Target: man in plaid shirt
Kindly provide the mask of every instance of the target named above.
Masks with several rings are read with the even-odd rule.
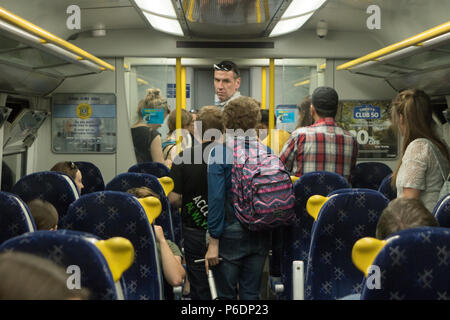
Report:
[[[355,167],[358,152],[356,139],[347,131],[343,129],[336,123],[335,118],[338,106],[338,94],[333,88],[327,87],[319,87],[312,93],[311,114],[315,121],[313,125],[296,129],[291,135],[281,151],[280,158],[285,165],[287,170],[293,175],[300,177],[306,173],[314,171],[325,171],[334,172],[345,177],[349,181],[351,173]]]

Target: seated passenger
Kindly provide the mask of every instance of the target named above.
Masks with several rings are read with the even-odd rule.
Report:
[[[164,290],[166,299],[173,299],[173,292],[172,287],[179,286],[182,284],[185,277],[185,271],[181,263],[182,257],[182,253],[176,244],[165,238],[163,230],[161,226],[153,225],[157,242],[158,253],[164,276],[164,284],[165,288]],[[158,195],[152,190],[146,187],[141,187],[137,188],[132,188],[126,191],[138,198],[153,197],[160,199]]]
[[[58,213],[55,207],[49,202],[44,200],[38,199],[33,199],[27,203],[34,220],[37,230],[56,230],[58,222]]]
[[[144,109],[164,109],[164,116],[168,111],[167,100],[161,96],[161,92],[160,89],[152,88],[147,90],[147,94],[145,98],[139,102],[138,111],[138,120],[131,128],[132,137],[137,163],[148,162],[158,162],[164,164],[169,167],[171,166],[171,161],[165,161],[162,152],[161,135],[157,129],[161,127],[161,124],[150,124],[144,121],[143,115]]]
[[[419,199],[396,198],[390,202],[386,208],[383,211],[379,219],[376,230],[376,237],[381,240],[386,239],[390,235],[396,232],[407,229],[412,228],[428,226],[433,227],[438,227],[439,225],[435,217],[427,209]]]
[[[168,120],[168,125],[169,131],[167,140],[162,144],[164,159],[173,160],[177,154],[176,141],[176,112],[175,110],[170,113]],[[181,129],[183,129],[182,133],[181,150],[189,148],[193,145],[194,125],[193,114],[183,109],[181,111]]]
[[[400,92],[393,101],[392,106],[392,117],[393,127],[398,130],[403,138],[401,150],[401,159],[398,163],[398,165],[392,176],[392,186],[397,189],[397,197],[414,198],[420,199],[428,210],[432,212],[440,197],[440,192],[445,180],[447,180],[450,169],[450,156],[446,143],[440,139],[434,131],[430,99],[426,93],[420,90],[411,89]]]
[[[293,132],[281,151],[280,158],[285,164],[287,171],[296,176],[300,177],[306,173],[316,171],[325,171],[334,172],[345,177],[349,181],[351,173],[355,167],[358,153],[357,141],[349,132],[341,128],[334,119],[336,115],[338,107],[338,97],[337,93],[333,88],[327,87],[319,87],[313,91],[310,111],[315,123],[308,127],[298,128]]]
[[[6,252],[0,254],[0,300],[87,300],[89,296],[89,290],[84,288],[78,289],[68,289],[67,282],[69,276],[64,269],[51,261],[31,254],[19,252]]]
[[[253,141],[257,139],[255,129],[260,120],[260,104],[254,99],[242,96],[234,99],[227,103],[223,111],[223,121],[225,129],[229,129],[225,137],[226,141],[231,146],[219,145],[215,146],[211,151],[208,162],[208,229],[210,236],[209,246],[205,258],[206,271],[211,266],[214,273],[218,296],[222,299],[236,299],[238,295],[241,300],[252,300],[259,299],[260,288],[264,265],[271,245],[271,238],[270,231],[250,231],[243,226],[236,217],[233,210],[231,187],[232,183],[231,179],[234,160],[234,154],[231,148],[236,141],[245,138]]]
[[[81,194],[81,190],[85,187],[82,183],[82,176],[81,172],[73,161],[65,161],[63,162],[59,162],[53,166],[50,170],[50,171],[54,171],[64,173],[68,175],[73,179],[80,194]]]
[[[181,209],[182,223],[182,232],[184,240],[184,248],[188,277],[190,284],[190,289],[191,299],[196,300],[210,300],[211,297],[204,263],[194,263],[194,260],[203,259],[206,253],[206,237],[208,210],[207,158],[211,149],[220,139],[223,131],[222,114],[222,110],[215,106],[207,106],[202,108],[198,114],[197,125],[201,124],[201,132],[196,133],[205,139],[200,144],[184,150],[176,157],[170,172],[170,176],[174,182],[174,189],[169,195],[169,199],[172,205]],[[215,129],[218,137],[211,137],[206,132],[213,134],[212,129]],[[185,155],[187,155],[186,162],[181,162]],[[198,164],[195,159],[199,160]]]
[[[430,213],[419,199],[396,198],[389,203],[380,216],[376,229],[376,238],[383,240],[390,237],[393,234],[402,230],[413,228],[430,226],[428,227],[440,227],[435,217]],[[352,294],[339,299],[342,300],[359,300],[362,294]]]

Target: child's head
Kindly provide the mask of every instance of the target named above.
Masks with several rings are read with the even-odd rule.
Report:
[[[27,203],[28,206],[35,222],[36,226],[38,230],[56,230],[58,222],[58,213],[55,207],[49,202],[44,200],[38,199],[33,199]]]
[[[158,198],[156,199],[161,200],[158,194],[149,188],[147,187],[136,187],[134,188],[128,189],[127,192],[133,195],[138,198],[143,198],[152,196]]]
[[[79,192],[81,193],[81,190],[85,187],[82,183],[82,176],[81,172],[74,162],[70,161],[65,161],[61,162],[58,162],[49,170],[52,171],[64,173],[70,176],[74,181]]]
[[[383,211],[379,219],[376,230],[376,237],[379,239],[384,239],[393,233],[406,229],[425,226],[438,227],[439,225],[434,216],[426,209],[421,200],[417,199],[398,198],[391,201],[387,207]]]
[[[28,253],[18,252],[5,252],[0,254],[0,276],[2,280],[0,282],[0,300],[85,300],[89,298],[89,290],[84,288],[72,290],[67,287],[67,280],[69,276],[62,267],[49,260]]]

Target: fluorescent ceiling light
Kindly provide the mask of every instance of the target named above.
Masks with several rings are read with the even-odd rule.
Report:
[[[144,11],[143,13],[150,23],[154,29],[167,33],[172,34],[178,36],[183,36],[184,34],[179,23],[176,19],[172,19],[166,18],[148,13]]]
[[[312,16],[314,12],[311,13],[303,16],[302,16],[295,18],[288,19],[284,20],[283,19],[278,22],[273,29],[269,36],[269,37],[273,37],[278,36],[292,32],[298,29]]]
[[[281,20],[282,19],[299,16],[309,12],[314,11],[321,7],[323,3],[327,1],[328,0],[293,0],[287,9],[282,16]]]
[[[169,0],[156,0],[158,1],[150,0],[135,0],[136,5],[143,10],[144,10],[148,12],[169,17],[176,18],[177,16],[171,1]]]

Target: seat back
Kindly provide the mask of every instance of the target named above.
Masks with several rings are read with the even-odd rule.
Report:
[[[433,211],[433,215],[434,215],[438,222],[440,227],[450,228],[450,194],[448,194],[448,195],[441,199],[439,201],[435,207]]]
[[[146,162],[142,163],[139,163],[134,165],[128,169],[128,172],[140,173],[144,173],[153,175],[159,178],[166,176],[169,176],[170,171],[168,167],[167,168],[164,164],[157,162]]]
[[[59,230],[57,231],[38,231],[22,235],[11,239],[3,243],[0,247],[0,252],[7,251],[15,251],[33,254],[52,261],[66,270],[70,266],[79,266],[81,286],[89,289],[91,293],[90,300],[123,300],[126,296],[122,280],[115,283],[107,261],[101,252],[93,243],[99,240],[94,235],[66,230]]]
[[[392,174],[390,167],[383,163],[379,162],[366,162],[364,163],[358,163],[355,167],[355,169],[352,174],[350,181],[353,188],[366,188],[374,190],[378,190],[379,187],[383,179],[390,174]]]
[[[378,191],[382,193],[385,197],[389,199],[390,201],[395,199],[397,196],[397,190],[391,186],[391,181],[392,175],[390,174],[383,179],[379,186]]]
[[[22,177],[13,187],[12,192],[20,197],[25,203],[37,198],[50,202],[56,209],[60,219],[65,215],[70,204],[74,201],[79,198],[79,192],[72,178],[65,174],[49,171],[44,171],[35,173]]]
[[[373,265],[379,267],[380,283],[380,289],[370,289],[365,285],[360,299],[367,300],[450,300],[450,233],[448,229],[435,227],[421,227],[401,231],[389,236],[387,243],[376,256]]]
[[[114,237],[122,237],[127,239],[133,244],[135,252],[135,260],[133,264],[123,275],[127,289],[128,299],[135,300],[158,300],[163,298],[162,274],[160,270],[153,227],[149,224],[146,213],[137,199],[128,193],[112,191],[105,191],[87,194],[71,204],[66,215],[60,222],[61,228],[91,233],[103,239]]]
[[[283,241],[281,269],[281,275],[282,281],[285,287],[284,296],[288,299],[292,299],[292,261],[297,260],[303,260],[305,267],[305,275],[306,273],[306,263],[309,251],[311,236],[311,230],[314,220],[306,211],[306,201],[313,195],[321,195],[325,196],[334,190],[344,188],[350,187],[346,179],[338,174],[330,172],[319,171],[307,173],[294,183],[295,203],[295,210],[296,214],[295,225],[283,228]]]
[[[32,216],[27,205],[16,195],[5,192],[0,192],[0,244],[9,239],[28,232],[32,232],[36,230],[36,227]]]
[[[129,172],[120,174],[115,177],[106,185],[105,190],[118,191],[125,192],[131,188],[144,186],[149,188],[158,194],[160,198],[162,207],[162,211],[158,218],[155,220],[155,224],[163,227],[165,238],[175,242],[175,238],[173,229],[173,225],[171,215],[170,205],[163,188],[158,180],[158,178],[149,174]]]
[[[80,194],[83,195],[94,192],[101,191],[105,191],[105,185],[100,169],[92,163],[90,162],[79,161],[74,163],[79,169],[82,175],[82,182],[84,186]]]
[[[313,225],[310,250],[309,252],[305,294],[305,299],[337,299],[352,293],[361,293],[362,287],[363,275],[353,264],[351,257],[352,249],[355,242],[363,237],[375,237],[376,227],[379,217],[389,201],[378,191],[363,189],[351,189],[346,192],[336,193],[325,202],[319,212],[317,219]]]

